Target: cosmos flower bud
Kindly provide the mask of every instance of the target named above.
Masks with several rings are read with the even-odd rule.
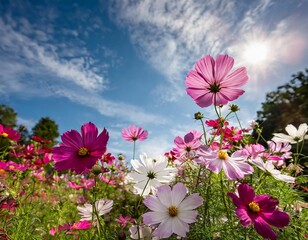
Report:
[[[236,104],[232,104],[230,105],[230,109],[232,112],[236,112],[240,110],[240,109]]]
[[[102,173],[102,167],[100,165],[96,164],[92,167],[91,171],[93,171],[91,172],[95,174],[96,175],[100,175],[98,174]]]
[[[202,120],[200,119],[204,118],[204,115],[200,112],[198,112],[194,114],[194,118],[197,120]]]

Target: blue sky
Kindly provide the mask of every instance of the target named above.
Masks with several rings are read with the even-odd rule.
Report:
[[[54,1],[0,0],[0,84],[1,104],[7,104],[15,109],[18,114],[18,121],[31,129],[40,118],[48,116],[58,123],[60,133],[73,129],[79,129],[82,124],[91,121],[101,129],[106,127],[111,135],[107,150],[116,154],[120,152],[131,155],[132,145],[121,139],[121,129],[132,124],[142,127],[149,131],[149,140],[138,143],[137,153],[145,151],[151,156],[163,153],[173,146],[173,138],[178,135],[183,136],[187,131],[200,128],[199,123],[193,120],[193,114],[199,110],[208,118],[212,118],[214,114],[213,108],[200,109],[185,92],[185,77],[196,61],[207,54],[215,56],[226,53],[234,57],[236,66],[247,66],[249,81],[244,88],[246,93],[235,102],[242,109],[239,113],[243,125],[247,127],[247,121],[256,118],[256,111],[260,109],[266,93],[289,81],[292,74],[306,69],[308,61],[308,0],[262,0],[258,1],[232,0],[205,0],[193,1],[187,0],[103,1]]]

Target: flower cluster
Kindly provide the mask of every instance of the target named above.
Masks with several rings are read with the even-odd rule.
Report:
[[[241,88],[248,80],[245,66],[232,71],[234,59],[227,55],[220,55],[215,59],[208,55],[199,60],[186,77],[187,93],[201,108],[213,106],[216,116],[212,119],[205,119],[205,114],[199,112],[194,115],[195,119],[201,123],[201,131],[194,129],[174,137],[173,146],[162,156],[155,156],[145,153],[140,153],[140,159],[136,158],[136,144],[142,144],[148,137],[148,131],[133,125],[122,129],[122,138],[134,144],[132,155],[112,152],[112,148],[107,148],[109,133],[105,128],[100,132],[95,124],[90,122],[82,125],[80,131],[72,130],[63,133],[59,144],[50,149],[50,142],[34,136],[28,144],[20,144],[20,132],[0,124],[0,138],[5,144],[1,152],[0,169],[0,239],[66,239],[70,234],[76,239],[158,239],[166,238],[209,239],[279,239],[291,239],[295,233],[298,238],[305,236],[307,205],[303,202],[302,191],[308,191],[306,186],[300,183],[305,182],[301,161],[306,158],[301,152],[308,137],[308,127],[305,122],[297,128],[289,123],[286,128],[286,133],[274,133],[273,138],[260,143],[258,138],[253,138],[252,129],[261,134],[259,126],[255,121],[246,129],[233,123],[231,115],[238,119],[239,106],[232,104],[226,111],[222,111],[223,106],[240,97],[245,92]]]

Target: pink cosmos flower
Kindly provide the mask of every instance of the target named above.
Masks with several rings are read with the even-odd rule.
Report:
[[[209,54],[199,60],[195,65],[195,68],[189,72],[186,78],[187,92],[194,100],[200,107],[207,107],[211,105],[211,104],[220,105],[220,104],[224,105],[231,101],[235,100],[245,92],[239,88],[247,82],[248,78],[245,67],[239,68],[232,72],[230,72],[234,64],[234,59],[227,55],[219,55],[215,61]]]
[[[135,222],[135,218],[134,220],[133,218],[129,216],[124,217],[123,218],[122,213],[119,218],[116,219],[117,222],[120,223],[122,228],[125,228],[130,221],[132,223]]]
[[[238,196],[233,193],[227,193],[232,199],[235,206],[237,207],[235,211],[240,220],[241,224],[246,227],[252,224],[254,225],[256,231],[264,238],[268,238],[274,240],[277,238],[277,234],[270,228],[270,225],[277,227],[281,229],[289,224],[289,215],[285,213],[280,211],[276,208],[279,203],[277,199],[265,194],[260,195],[256,196],[253,188],[246,183],[242,183],[238,188]]]
[[[223,168],[223,170],[228,180],[235,180],[239,178],[244,178],[248,174],[252,174],[254,171],[253,167],[248,164],[245,160],[245,157],[241,155],[241,152],[236,152],[229,156],[227,152],[224,150],[212,151],[206,148],[201,148],[198,152],[200,156],[199,160],[209,169],[215,173],[219,173]]]
[[[187,189],[183,183],[178,183],[171,188],[167,185],[163,185],[157,188],[157,195],[150,195],[144,200],[144,204],[152,211],[146,213],[142,215],[144,224],[154,225],[159,224],[153,233],[153,235],[162,238],[168,238],[174,233],[181,237],[185,237],[187,232],[189,231],[189,224],[196,222],[197,212],[195,209],[203,204],[203,199],[199,195],[199,193],[195,193],[191,195],[186,197]]]
[[[0,124],[0,136],[5,137],[3,138],[8,138],[16,142],[18,142],[20,138],[20,133],[18,131],[14,130],[11,128],[7,126],[4,126]]]
[[[94,185],[94,179],[81,179],[80,184],[79,186],[78,184],[74,182],[70,182],[70,180],[68,183],[69,187],[79,190],[80,189],[89,189],[93,187]]]
[[[133,125],[132,125],[127,128],[123,128],[122,131],[122,137],[127,141],[133,142],[137,140],[143,141],[143,140],[147,139],[148,136],[148,132],[142,128],[141,127],[137,127]]]
[[[184,136],[184,140],[182,137],[178,136],[174,139],[174,142],[176,146],[172,151],[178,156],[184,159],[185,159],[196,156],[195,155],[195,150],[197,150],[201,145],[201,143],[202,133],[194,130],[192,131],[191,131]]]
[[[100,159],[105,152],[108,139],[109,139],[109,134],[105,128],[98,136],[98,129],[92,122],[84,124],[81,128],[81,135],[77,130],[73,130],[66,132],[61,136],[62,142],[59,146],[52,148],[52,157],[55,163],[55,167],[57,171],[68,170],[74,171],[78,174],[84,173],[89,171],[95,164],[98,159]]]

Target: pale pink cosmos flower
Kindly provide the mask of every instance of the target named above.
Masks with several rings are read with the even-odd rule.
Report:
[[[246,72],[246,68],[244,67],[239,68],[234,71],[230,72],[234,64],[234,59],[227,55],[219,55],[215,61],[209,54],[199,60],[195,65],[195,68],[189,72],[186,78],[187,92],[194,100],[200,107],[207,107],[211,105],[211,104],[220,105],[220,104],[224,105],[231,101],[235,100],[244,93],[244,90],[238,88],[242,86],[248,81],[248,77]]]
[[[90,221],[92,220],[96,220],[97,218],[96,214],[93,211],[93,206],[90,204],[87,203],[83,206],[85,207],[77,206],[78,211],[81,216],[81,220],[86,220]],[[111,200],[107,200],[101,199],[95,202],[95,208],[99,217],[111,211],[113,206],[113,201]]]
[[[252,174],[254,171],[253,167],[248,164],[245,160],[246,155],[242,155],[242,151],[234,152],[230,157],[227,152],[228,151],[222,150],[217,150],[213,151],[209,149],[205,148],[201,148],[198,152],[200,156],[199,159],[207,168],[216,173],[218,173],[223,170],[228,180],[235,180],[240,178],[244,178],[248,174]]]
[[[258,158],[251,161],[251,163],[252,163],[260,169],[268,173],[272,176],[277,180],[283,181],[287,183],[293,183],[295,182],[295,178],[281,173],[279,170],[275,169],[275,167],[272,161],[269,160],[265,162],[260,158]]]
[[[131,125],[127,128],[123,128],[122,131],[122,137],[127,141],[133,142],[137,140],[143,141],[143,140],[147,139],[148,135],[148,132],[142,128],[141,127],[137,127],[133,125]]]
[[[202,197],[199,196],[199,193],[195,193],[190,195],[186,197],[187,189],[183,183],[178,183],[171,188],[167,185],[163,185],[157,188],[157,195],[150,195],[144,200],[144,204],[152,211],[146,213],[142,215],[144,224],[154,225],[159,224],[153,233],[154,236],[162,238],[168,238],[174,233],[181,237],[185,237],[187,232],[189,231],[189,224],[196,222],[197,212],[195,209],[201,205],[202,205],[203,201]]]
[[[70,170],[74,171],[78,174],[88,172],[102,156],[106,151],[106,147],[109,135],[105,128],[99,135],[97,127],[91,122],[84,124],[81,128],[81,135],[77,130],[73,130],[66,132],[61,136],[62,142],[59,146],[54,147],[52,150],[52,157],[54,161],[56,170],[59,171],[66,170]]]
[[[240,220],[241,224],[245,227],[247,227],[252,224],[253,224],[258,234],[259,234],[264,238],[273,240],[277,239],[277,234],[271,229],[270,225],[274,226],[281,229],[288,225],[290,220],[289,215],[284,212],[278,210],[277,207],[279,203],[277,199],[265,194],[260,195],[256,196],[254,189],[247,184],[243,182],[238,188],[238,196],[233,193],[228,192],[227,194],[231,197],[235,206],[237,207],[235,211]]]

